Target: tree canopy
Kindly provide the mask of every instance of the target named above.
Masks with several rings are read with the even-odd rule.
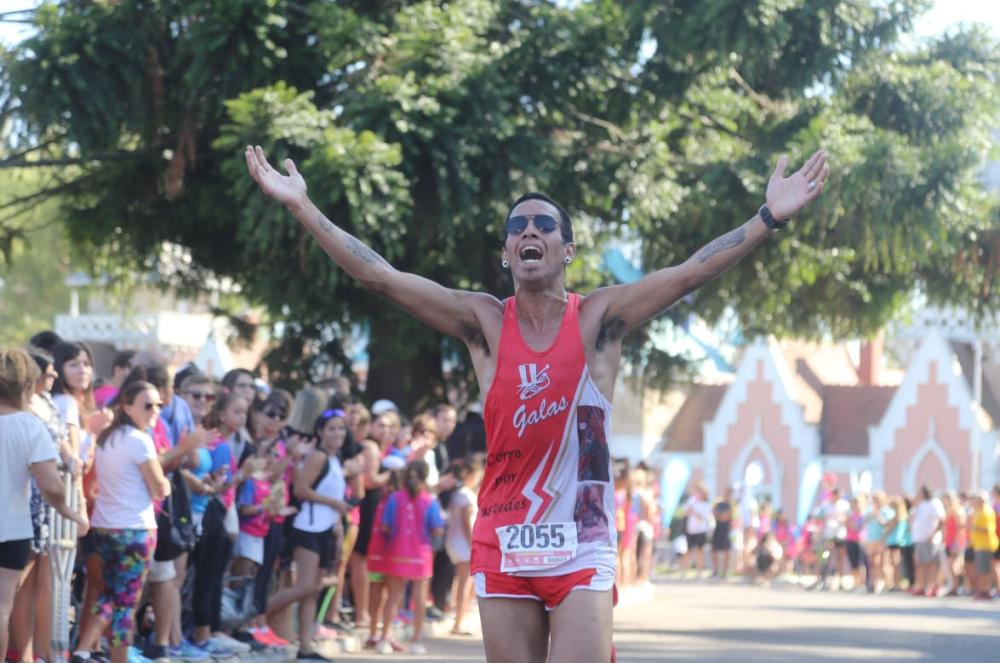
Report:
[[[998,105],[1000,49],[986,33],[971,28],[928,43],[902,39],[927,3],[920,0],[674,0],[592,1],[464,0],[445,2],[390,0],[123,0],[112,3],[49,2],[33,15],[38,32],[2,57],[8,165],[45,164],[74,168],[58,190],[61,216],[73,245],[140,266],[167,240],[191,249],[192,282],[203,268],[241,282],[245,295],[291,325],[297,348],[317,348],[301,339],[330,339],[329,330],[361,322],[370,328],[370,390],[407,405],[442,394],[441,357],[452,357],[467,370],[459,347],[373,297],[337,269],[284,211],[255,192],[242,164],[242,146],[260,143],[274,160],[294,157],[316,203],[334,221],[370,244],[395,265],[453,286],[509,295],[512,284],[498,263],[504,214],[510,201],[526,190],[545,190],[572,211],[583,256],[569,271],[570,287],[585,290],[609,281],[594,247],[624,239],[640,248],[645,270],[678,262],[757,211],[772,164],[783,151],[800,158],[821,146],[829,151],[836,171],[821,202],[722,278],[678,305],[712,320],[734,309],[748,330],[788,334],[862,335],[874,331],[899,311],[914,291],[985,311],[1000,303],[995,282],[1000,250],[996,205],[976,179],[987,158]],[[629,344],[629,356],[653,375],[672,365],[640,332]]]

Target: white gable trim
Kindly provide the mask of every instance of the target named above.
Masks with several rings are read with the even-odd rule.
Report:
[[[973,447],[977,445],[978,438],[973,415],[971,393],[964,380],[954,369],[955,358],[945,338],[940,331],[932,329],[928,333],[912,359],[901,385],[897,388],[881,421],[875,426],[869,428],[870,451],[872,460],[874,484],[881,487],[885,485],[885,459],[887,454],[894,449],[897,432],[906,425],[906,414],[908,409],[916,404],[919,386],[928,383],[931,363],[937,364],[937,379],[946,386],[948,405],[957,410],[959,429],[973,433],[969,436]],[[969,487],[976,487],[979,478],[969,476]],[[981,450],[972,447],[973,456],[978,457]]]
[[[745,469],[753,452],[759,449],[764,457],[768,472],[769,482],[757,487],[758,493],[763,489],[768,489],[771,495],[771,501],[775,509],[782,508],[783,469],[773,450],[761,433],[761,421],[760,416],[756,417],[754,434],[740,452],[730,472],[730,486],[743,481]]]
[[[918,488],[917,483],[917,474],[919,468],[926,456],[931,455],[936,457],[944,470],[947,484],[945,490],[954,491],[958,489],[959,481],[958,471],[950,461],[946,452],[939,444],[935,431],[935,421],[931,419],[927,439],[924,443],[915,453],[904,469],[903,478],[903,490],[910,494],[915,494]],[[937,491],[942,487],[933,487]]]
[[[706,483],[714,493],[727,487],[719,485],[718,450],[728,442],[727,431],[737,420],[739,408],[747,399],[748,385],[756,379],[758,366],[763,361],[763,379],[774,386],[773,397],[781,412],[781,422],[789,428],[791,445],[799,450],[799,468],[784,468],[776,464],[776,475],[801,477],[807,464],[819,455],[819,434],[817,428],[808,424],[805,420],[802,406],[791,398],[794,382],[776,341],[772,338],[759,338],[746,349],[737,369],[736,377],[724,394],[714,418],[703,424],[703,433]]]

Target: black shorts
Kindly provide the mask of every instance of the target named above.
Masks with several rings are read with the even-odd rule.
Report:
[[[964,557],[963,555],[964,562],[969,564],[973,564],[975,560],[974,549],[971,547],[967,547],[964,552]]]
[[[371,536],[374,529],[376,511],[382,495],[382,489],[375,489],[367,491],[359,506],[359,511],[360,519],[357,538],[355,545],[355,550],[359,555],[366,556],[368,552]]]
[[[339,561],[341,546],[337,545],[338,538],[331,529],[320,532],[310,532],[292,528],[290,535],[290,544],[292,548],[304,548],[319,555],[319,566],[323,569],[334,569]]]
[[[0,568],[10,569],[16,571],[22,571],[28,563],[30,557],[31,551],[32,538],[0,542]]]
[[[689,552],[693,550],[703,548],[706,542],[706,533],[699,533],[697,534],[686,534]]]
[[[717,525],[714,530],[711,541],[712,549],[715,551],[727,551],[731,549],[730,528],[727,522],[725,526]]]
[[[993,556],[995,560],[1000,560],[1000,546],[998,546],[998,548],[994,551]]]
[[[851,568],[855,570],[859,569],[862,564],[862,553],[860,543],[853,541],[845,541],[847,555]]]

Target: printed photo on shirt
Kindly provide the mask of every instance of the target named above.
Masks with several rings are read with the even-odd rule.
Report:
[[[607,485],[597,482],[579,483],[574,511],[574,519],[577,524],[578,532],[578,542],[586,542],[605,541],[610,539],[610,524],[604,509],[604,492]]]
[[[605,432],[605,413],[601,407],[581,405],[577,407],[577,421],[579,445],[579,473],[578,480],[583,481],[599,481],[610,482],[610,454]]]

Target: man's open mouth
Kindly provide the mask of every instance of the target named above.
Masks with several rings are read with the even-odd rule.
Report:
[[[539,247],[533,246],[525,246],[520,250],[519,255],[522,262],[529,263],[536,263],[542,261],[543,253]]]

